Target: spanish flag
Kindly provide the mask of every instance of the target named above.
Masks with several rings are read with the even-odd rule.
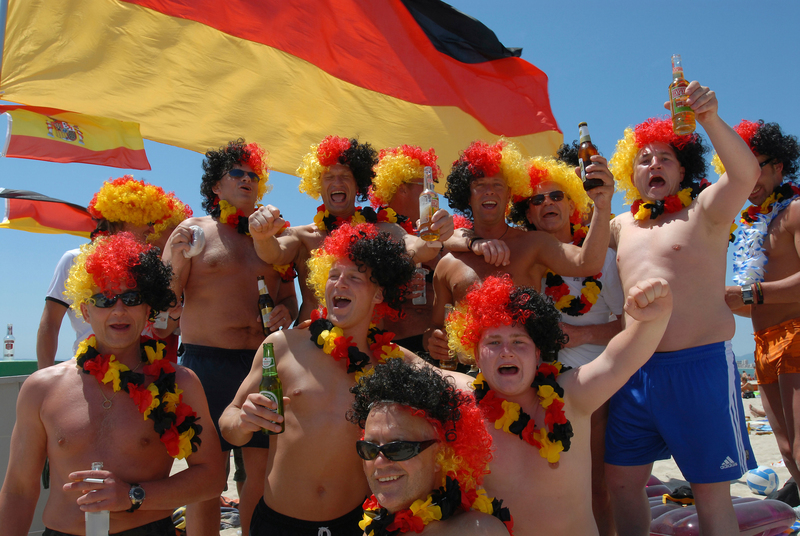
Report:
[[[69,234],[89,238],[91,233],[95,228],[95,224],[85,207],[57,199],[51,198],[35,192],[0,188],[0,198],[5,198],[6,209],[0,228],[13,229],[31,232],[49,234]]]
[[[85,115],[58,109],[29,106],[1,105],[0,112],[10,115],[6,147],[0,154],[4,156],[66,163],[77,162],[129,169],[150,170],[138,124],[101,117]]]
[[[271,154],[271,168],[293,174],[310,146],[330,134],[358,138],[379,148],[407,144],[434,147],[443,162],[451,162],[475,139],[493,141],[503,134],[528,154],[553,154],[563,138],[550,109],[546,74],[520,57],[520,50],[504,48],[490,28],[437,0],[9,0],[0,87],[9,99],[139,122],[145,138],[202,152],[240,137],[262,144]]]

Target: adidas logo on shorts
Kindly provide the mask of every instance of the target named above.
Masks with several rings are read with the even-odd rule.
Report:
[[[737,467],[738,465],[729,455],[723,462],[720,467],[721,470]]]

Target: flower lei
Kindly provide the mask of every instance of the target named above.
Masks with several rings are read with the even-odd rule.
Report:
[[[243,212],[224,200],[219,200],[214,206],[210,214],[224,224],[230,225],[240,234],[250,237],[248,216],[245,216]],[[295,263],[293,262],[283,265],[273,265],[273,269],[280,275],[282,281],[287,282],[293,281],[298,275],[296,271]],[[283,227],[275,236],[279,236],[286,228],[290,227],[290,223],[286,220]]]
[[[112,381],[114,393],[120,390],[127,392],[145,418],[153,421],[155,430],[166,447],[170,456],[177,459],[183,459],[195,452],[201,443],[200,435],[202,428],[198,423],[197,415],[188,404],[182,402],[182,390],[178,388],[175,382],[175,367],[162,355],[165,345],[159,341],[145,337],[141,338],[141,360],[147,363],[143,368],[143,373],[135,373],[111,355],[100,354],[97,350],[96,335],[92,335],[81,342],[75,357],[78,369],[84,373],[93,375],[98,381],[106,384]],[[155,380],[145,387],[145,375],[156,376]]]
[[[418,499],[409,508],[392,514],[385,508],[381,507],[374,494],[363,503],[364,515],[358,526],[369,536],[390,536],[413,531],[420,534],[431,521],[443,521],[453,516],[459,508],[467,511],[472,508],[496,517],[505,523],[508,530],[512,534],[513,521],[507,507],[502,507],[502,500],[487,497],[484,488],[462,494],[458,480],[447,475],[444,486],[432,491],[425,500]]]
[[[636,220],[657,219],[662,213],[674,213],[690,205],[699,192],[694,193],[692,187],[687,187],[676,194],[668,196],[662,200],[658,200],[653,203],[647,202],[641,199],[637,199],[631,206],[631,212]]]
[[[413,222],[408,217],[398,214],[392,209],[388,207],[380,207],[377,212],[372,207],[357,207],[353,215],[348,219],[341,218],[331,215],[323,203],[317,209],[317,213],[314,218],[314,222],[320,231],[331,231],[346,223],[353,225],[361,223],[379,223],[383,222],[392,223],[396,223],[402,227],[408,234],[414,234]]]
[[[735,284],[740,286],[764,281],[765,267],[768,260],[763,245],[770,224],[776,216],[800,194],[800,188],[792,181],[785,181],[775,189],[771,195],[759,206],[752,205],[741,213],[741,219],[742,227],[736,239],[733,266],[733,280]]]
[[[323,309],[322,313],[315,310],[312,314],[312,322],[309,328],[311,335],[310,340],[319,348],[338,361],[344,359],[348,373],[356,373],[355,378],[357,382],[364,374],[363,369],[370,361],[370,357],[358,349],[357,344],[353,342],[352,337],[345,337],[343,330],[326,318],[327,310]],[[397,344],[391,342],[396,334],[380,329],[375,325],[371,323],[367,339],[372,353],[377,359],[379,363],[384,363],[387,359],[403,358],[404,354]]]
[[[583,244],[588,233],[589,225],[583,225],[579,224],[572,224],[572,235],[573,237],[572,244],[581,247]]]
[[[539,430],[530,415],[523,411],[517,403],[508,401],[496,395],[487,384],[483,374],[479,373],[473,383],[476,400],[483,411],[486,419],[494,423],[495,429],[518,435],[521,439],[538,448],[541,456],[547,459],[552,468],[556,468],[560,458],[560,451],[569,451],[573,434],[572,425],[567,419],[564,410],[563,389],[556,381],[560,373],[570,369],[558,362],[542,363],[539,367],[531,387],[537,390],[541,406],[546,409],[545,418],[545,428]]]
[[[576,297],[569,294],[570,290],[563,278],[549,269],[546,274],[545,283],[545,294],[553,299],[555,307],[561,312],[570,316],[581,316],[589,312],[597,300],[602,289],[602,284],[600,280],[602,273],[593,276],[587,277],[583,280],[580,297]]]

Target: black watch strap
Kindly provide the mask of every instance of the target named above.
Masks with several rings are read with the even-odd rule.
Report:
[[[145,493],[143,488],[137,483],[132,483],[129,493],[129,498],[131,501],[132,505],[130,509],[126,510],[128,512],[134,512],[141,507],[145,497]]]

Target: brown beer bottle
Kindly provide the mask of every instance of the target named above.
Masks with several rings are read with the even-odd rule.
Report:
[[[696,128],[696,122],[695,113],[687,103],[688,97],[685,93],[689,83],[685,80],[681,60],[680,54],[672,54],[672,64],[673,80],[669,87],[670,106],[672,114],[673,130],[676,135],[684,135],[693,133]]]
[[[277,404],[276,413],[282,416],[284,415],[283,404],[283,397],[282,384],[277,372],[274,354],[273,343],[263,343],[263,349],[262,372],[262,379],[259,388],[259,393]],[[266,434],[281,434],[285,429],[285,422],[280,422],[281,430],[278,432],[272,432],[262,428],[262,432]]]
[[[581,122],[579,125],[579,144],[578,155],[580,168],[581,178],[583,182],[584,189],[587,191],[596,187],[603,186],[603,182],[601,179],[591,178],[587,179],[585,170],[592,162],[590,157],[598,154],[598,150],[592,142],[589,134],[587,122]]]
[[[268,292],[265,282],[264,276],[258,276],[259,304],[259,312],[262,322],[264,335],[267,336],[271,333],[269,326],[270,317],[271,313],[274,308],[274,302]]]

